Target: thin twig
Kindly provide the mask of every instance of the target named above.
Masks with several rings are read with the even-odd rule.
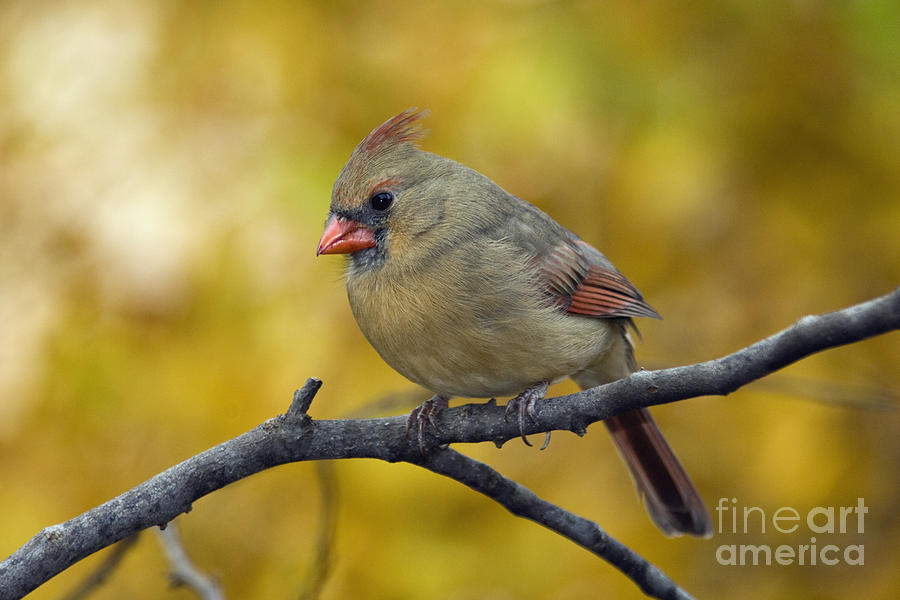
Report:
[[[867,383],[836,381],[827,381],[779,373],[753,383],[754,389],[763,389],[770,393],[780,394],[807,401],[851,408],[879,411],[890,411],[899,409],[900,392],[871,382]]]
[[[292,402],[286,414],[287,418],[299,418],[306,417],[311,402],[322,385],[322,381],[316,378],[308,378],[304,385],[301,389],[295,391],[293,397]]]
[[[64,596],[61,600],[82,600],[86,598],[104,583],[113,572],[121,563],[125,555],[138,541],[140,534],[136,533],[115,544],[101,563],[83,580],[77,586]]]
[[[311,568],[298,597],[302,600],[316,600],[321,594],[332,568],[337,519],[338,485],[333,461],[316,461],[317,478],[319,482],[320,496],[320,503],[315,555]]]
[[[183,545],[178,530],[177,522],[173,521],[162,527],[156,529],[159,541],[169,564],[170,572],[169,577],[174,587],[184,587],[191,590],[202,600],[224,600],[224,595],[218,582],[215,578],[204,575],[193,563]]]

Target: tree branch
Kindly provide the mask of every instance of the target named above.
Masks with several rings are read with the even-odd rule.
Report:
[[[406,437],[406,416],[375,419],[313,420],[305,413],[320,383],[312,379],[296,395],[288,413],[265,422],[250,431],[176,465],[119,496],[64,523],[45,528],[0,564],[0,600],[19,598],[64,569],[92,553],[147,527],[164,524],[190,509],[193,502],[211,492],[267,468],[295,461],[347,458],[375,458],[391,462],[404,461],[423,466],[457,480],[493,498],[515,513],[535,520],[600,555],[635,580],[642,589],[661,598],[687,597],[657,569],[601,531],[598,526],[548,503],[480,463],[449,450],[438,450],[423,457],[416,442]],[[900,287],[885,296],[825,315],[804,317],[788,329],[723,358],[689,366],[635,373],[631,377],[575,394],[545,400],[537,405],[536,418],[526,426],[526,434],[561,429],[583,434],[590,423],[630,410],[703,395],[726,394],[804,357],[823,350],[900,329]],[[471,404],[441,411],[436,420],[441,430],[432,435],[439,444],[492,441],[498,444],[519,436],[518,424],[505,422],[504,409],[491,402],[479,405]]]

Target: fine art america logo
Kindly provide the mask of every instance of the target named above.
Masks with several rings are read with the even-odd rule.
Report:
[[[854,565],[864,565],[864,545],[832,543],[842,541],[841,534],[848,534],[849,541],[856,541],[864,531],[865,514],[869,513],[863,498],[858,498],[856,506],[818,506],[803,512],[789,506],[780,507],[768,513],[759,506],[739,506],[736,498],[720,498],[716,507],[718,534],[751,535],[781,535],[802,536],[803,543],[797,544],[784,543],[768,544],[721,544],[716,550],[716,559],[719,564],[729,566],[758,565],[809,566],[822,565],[831,566],[839,564]]]

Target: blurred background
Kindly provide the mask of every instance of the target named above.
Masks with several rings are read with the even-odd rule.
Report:
[[[334,179],[356,143],[380,122],[410,106],[431,109],[424,148],[461,161],[536,204],[606,253],[666,319],[642,322],[638,359],[649,368],[679,365],[718,357],[784,328],[803,315],[833,310],[889,292],[900,281],[900,5],[892,0],[656,3],[642,2],[99,2],[95,1],[0,3],[0,482],[0,555],[8,555],[43,527],[72,518],[180,461],[286,410],[293,390],[313,375],[326,382],[310,411],[315,418],[405,413],[426,396],[384,364],[361,336],[349,312],[337,257],[314,257]],[[708,540],[666,539],[651,525],[601,425],[582,438],[559,432],[544,453],[514,441],[499,450],[490,443],[458,447],[561,506],[594,520],[701,598],[895,598],[899,591],[900,336],[896,333],[818,355],[726,398],[698,398],[654,411],[711,508],[722,498],[765,509],[867,505],[865,532],[815,536],[819,545],[865,545],[863,566],[721,566],[715,556],[720,544],[809,545],[810,531],[729,533]],[[643,597],[631,582],[595,556],[451,481],[407,465],[347,460],[334,465],[339,495],[335,555],[322,598],[469,599]],[[180,522],[186,547],[202,569],[220,577],[228,598],[295,598],[311,574],[321,513],[315,465],[295,464],[268,471],[205,497]],[[190,598],[188,591],[168,589],[166,562],[154,536],[145,534],[94,598]],[[61,598],[103,559],[103,551],[53,579],[30,597]],[[384,397],[399,400],[387,409],[369,406]]]

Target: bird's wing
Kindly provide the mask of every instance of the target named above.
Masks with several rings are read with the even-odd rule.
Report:
[[[641,294],[612,264],[603,254],[570,232],[568,236],[539,255],[535,257],[534,262],[546,291],[560,307],[569,313],[599,318],[626,317],[645,317],[660,318],[659,314],[645,302]]]

